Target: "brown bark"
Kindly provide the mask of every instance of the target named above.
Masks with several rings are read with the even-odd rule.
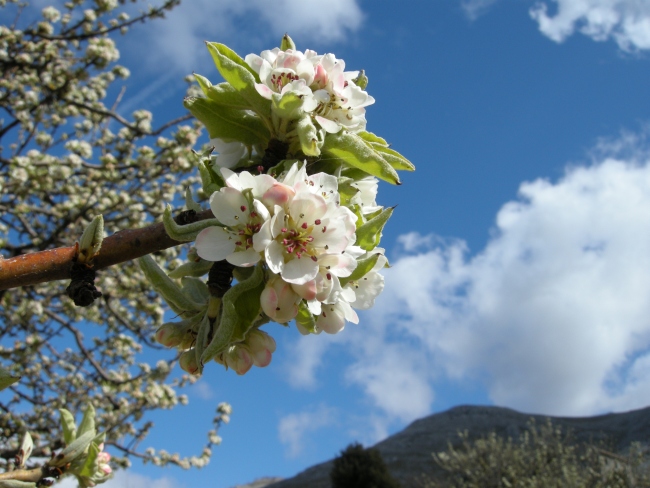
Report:
[[[4,290],[17,287],[32,285],[45,282],[70,279],[70,269],[76,257],[76,247],[70,246],[21,255],[8,259],[0,259],[0,290]],[[100,251],[93,261],[95,271],[184,243],[172,239],[168,236],[161,222],[144,228],[123,230],[105,238]],[[206,210],[197,214],[193,221],[205,220],[213,217],[211,210]]]

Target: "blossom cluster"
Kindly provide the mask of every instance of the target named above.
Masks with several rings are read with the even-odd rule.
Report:
[[[359,323],[357,311],[370,308],[385,284],[379,270],[388,263],[379,245],[383,229],[394,209],[376,205],[378,178],[392,184],[401,184],[397,170],[414,171],[414,166],[380,137],[366,130],[366,108],[376,100],[365,91],[368,81],[363,71],[346,71],[344,61],[331,54],[320,55],[312,50],[299,51],[286,34],[279,47],[241,58],[225,44],[206,43],[224,82],[214,85],[202,75],[194,74],[203,95],[187,97],[183,105],[205,125],[212,145],[197,158],[203,188],[198,196],[208,198],[214,219],[180,225],[173,219],[170,206],[163,219],[168,234],[176,241],[195,242],[186,262],[165,276],[152,259],[141,259],[141,264],[152,283],[182,320],[161,325],[155,338],[164,345],[180,348],[180,367],[193,374],[201,374],[206,363],[212,359],[243,375],[254,365],[267,366],[276,347],[273,337],[259,328],[270,321],[287,325],[294,321],[301,334],[338,333],[348,322]],[[185,196],[187,210],[200,212],[204,209],[189,190]],[[208,273],[207,283],[196,279]]]
[[[226,185],[210,197],[210,206],[216,218],[223,226],[208,227],[198,234],[195,245],[198,256],[209,261],[225,260],[236,266],[247,267],[263,262],[268,271],[268,279],[260,298],[262,310],[272,320],[279,323],[288,323],[297,316],[302,303],[315,318],[315,332],[323,331],[333,334],[343,329],[346,321],[357,323],[359,318],[353,308],[366,309],[373,305],[375,297],[383,290],[383,278],[376,270],[387,262],[383,256],[368,273],[359,280],[348,280],[357,267],[359,259],[368,258],[367,252],[355,244],[357,215],[341,203],[337,177],[323,173],[308,175],[304,164],[294,163],[287,172],[278,179],[266,174],[254,175],[244,170],[239,174],[225,168],[221,169]],[[368,211],[375,211],[376,180],[359,186],[358,199],[368,202]],[[310,332],[299,324],[302,332]],[[372,253],[382,253],[376,249]]]

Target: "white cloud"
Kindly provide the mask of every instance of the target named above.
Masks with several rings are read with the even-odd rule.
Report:
[[[461,7],[468,18],[473,21],[482,15],[486,13],[489,8],[499,0],[461,0]]]
[[[521,184],[519,199],[506,203],[498,213],[492,239],[482,251],[471,257],[464,242],[411,233],[400,237],[401,249],[386,272],[386,289],[375,307],[363,315],[361,323],[339,334],[355,359],[345,376],[360,386],[387,423],[394,419],[405,421],[429,413],[440,380],[461,386],[481,384],[495,403],[530,412],[564,415],[585,415],[638,408],[650,404],[650,171],[650,155],[647,134],[624,134],[616,140],[602,140],[594,151],[592,165],[571,167],[557,183],[542,179]],[[618,156],[605,153],[617,150]]]
[[[251,0],[244,2],[237,0],[193,0],[182,4],[170,12],[165,20],[156,20],[139,30],[144,31],[147,36],[138,38],[129,48],[138,53],[139,62],[146,62],[158,72],[179,71],[183,73],[204,72],[201,67],[209,57],[205,52],[204,41],[208,40],[232,44],[237,52],[240,43],[246,43],[247,50],[252,45],[264,45],[263,50],[278,44],[283,34],[287,32],[300,43],[307,42],[329,43],[342,41],[361,26],[364,16],[356,0],[329,0],[326,5],[316,0],[276,0],[271,4],[265,0]]]
[[[165,477],[157,479],[153,479],[128,471],[118,471],[113,478],[105,483],[101,484],[102,488],[183,488],[187,486],[174,479]],[[56,484],[56,488],[78,488],[78,483],[74,477],[65,477],[60,483]]]
[[[577,30],[597,41],[603,41],[613,38],[622,50],[629,51],[645,49],[650,49],[650,3],[646,0],[552,0],[558,5],[554,16],[548,14],[548,3],[544,2],[537,3],[530,11],[532,18],[537,21],[541,32],[556,42],[562,42]]]
[[[305,450],[305,435],[336,423],[336,412],[333,408],[323,405],[321,405],[311,410],[287,415],[280,420],[278,428],[280,441],[287,446],[287,456],[293,458],[298,456]]]

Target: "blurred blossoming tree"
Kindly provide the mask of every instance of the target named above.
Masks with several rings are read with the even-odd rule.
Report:
[[[123,115],[119,109],[124,92],[120,90],[130,71],[116,63],[120,56],[111,35],[124,33],[144,22],[163,17],[180,0],[167,0],[158,8],[120,0],[68,1],[60,10],[50,6],[41,11],[24,1],[1,0],[0,9],[0,261],[38,251],[73,245],[93,217],[102,213],[106,233],[146,226],[161,215],[165,206],[182,187],[195,180],[190,151],[202,131],[189,115],[157,126],[146,109]],[[176,359],[163,351],[145,355],[146,351],[162,349],[152,339],[152,331],[162,323],[164,311],[160,297],[152,291],[137,263],[127,262],[99,273],[95,284],[104,294],[89,308],[76,307],[64,293],[65,284],[54,281],[0,291],[0,365],[11,366],[23,379],[0,393],[0,466],[13,464],[23,432],[28,431],[33,439],[32,459],[47,458],[64,446],[58,409],[65,408],[79,415],[87,403],[95,405],[97,429],[105,433],[115,465],[128,466],[130,456],[161,464],[173,463],[184,467],[202,466],[209,461],[211,445],[220,439],[211,431],[204,449],[188,459],[147,448],[145,439],[153,426],[146,414],[157,409],[171,409],[188,401],[178,390],[194,381],[189,375],[171,375]],[[182,248],[174,247],[159,252],[157,256],[173,266]],[[228,409],[223,405],[216,423]]]
[[[366,107],[376,102],[366,91],[368,79],[363,71],[345,71],[345,62],[334,55],[299,50],[287,34],[277,48],[243,58],[223,44],[208,42],[207,47],[224,81],[215,85],[199,74],[183,103],[191,114],[153,129],[150,112],[139,110],[127,119],[118,110],[123,93],[109,87],[116,79],[129,76],[124,68],[113,64],[120,57],[109,34],[126,31],[131,24],[160,17],[179,2],[172,0],[130,18],[116,1],[96,0],[90,9],[80,0],[66,3],[64,13],[50,6],[41,11],[42,20],[19,28],[27,5],[1,1],[2,8],[13,7],[16,21],[0,31],[1,105],[7,115],[0,125],[0,168],[5,184],[0,198],[4,256],[0,263],[0,290],[4,316],[0,353],[21,381],[0,369],[0,385],[10,389],[0,397],[0,429],[8,447],[0,455],[11,463],[0,479],[42,484],[44,479],[74,474],[82,487],[100,484],[112,474],[106,444],[118,453],[113,462],[124,467],[131,455],[159,464],[175,463],[183,467],[204,466],[219,438],[213,429],[201,456],[186,458],[139,446],[152,427],[143,414],[187,401],[175,391],[192,382],[214,361],[242,375],[253,366],[268,367],[276,348],[271,323],[295,327],[301,334],[335,334],[359,320],[356,310],[370,309],[385,285],[380,270],[389,265],[380,244],[383,229],[394,210],[376,204],[379,179],[400,185],[398,170],[412,171],[415,167],[382,138],[366,130]],[[156,344],[177,349],[177,359],[150,364],[136,359],[144,347],[157,348]],[[192,154],[202,126],[207,130],[211,144]],[[229,421],[230,406],[219,404],[214,426]],[[164,324],[161,296],[175,315]],[[25,465],[32,458],[53,457],[38,468]],[[176,361],[189,375],[169,375]],[[54,280],[71,279],[65,295]],[[77,429],[72,411],[83,410],[84,415]],[[194,243],[180,254],[181,243]],[[183,194],[185,210],[177,213]],[[194,115],[199,122],[182,124]]]

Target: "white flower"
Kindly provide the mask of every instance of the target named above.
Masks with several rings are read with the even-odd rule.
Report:
[[[336,133],[343,127],[353,132],[364,130],[366,125],[365,114],[365,107],[374,103],[374,99],[352,81],[358,76],[358,72],[344,72],[345,64],[343,60],[338,60],[333,54],[319,55],[314,51],[308,50],[303,52],[291,50],[283,51],[276,48],[270,51],[263,51],[260,56],[249,54],[244,60],[259,74],[261,83],[255,85],[257,90],[264,98],[271,99],[274,93],[283,94],[290,92],[298,92],[303,98],[303,110],[312,114],[320,126],[327,132]]]
[[[351,185],[360,191],[351,198],[350,203],[358,205],[361,207],[361,211],[364,215],[369,214],[381,209],[382,207],[377,205],[376,201],[376,197],[378,189],[378,180],[373,176],[369,176],[356,181]]]
[[[278,184],[271,190],[287,198],[283,206],[275,205],[272,218],[265,222],[253,238],[254,249],[264,253],[266,262],[272,272],[280,275],[284,281],[298,285],[303,285],[316,278],[319,271],[319,255],[342,253],[355,239],[355,224],[356,216],[347,208],[338,206],[335,202],[328,203],[323,196],[310,192],[306,186],[298,184],[291,188]]]
[[[252,206],[240,190],[230,187],[224,187],[210,196],[210,204],[213,214],[225,227],[212,226],[202,230],[197,237],[195,244],[197,253],[201,258],[211,261],[219,261],[225,259],[230,263],[239,266],[251,266],[260,261],[261,256],[253,247],[253,238],[258,233],[264,222],[268,221],[270,215],[266,207],[258,199],[253,199]]]
[[[384,278],[378,271],[384,267],[388,261],[384,254],[384,249],[380,248],[375,248],[358,259],[364,259],[376,254],[380,254],[375,265],[368,273],[359,279],[348,282],[343,288],[343,293],[350,305],[357,309],[363,310],[371,308],[374,304],[376,297],[383,291],[384,285]]]
[[[358,323],[358,317],[356,313],[348,303],[344,300],[341,300],[335,303],[323,305],[321,313],[316,320],[316,326],[318,329],[330,334],[335,334],[341,331],[344,327],[347,320],[353,323]]]

